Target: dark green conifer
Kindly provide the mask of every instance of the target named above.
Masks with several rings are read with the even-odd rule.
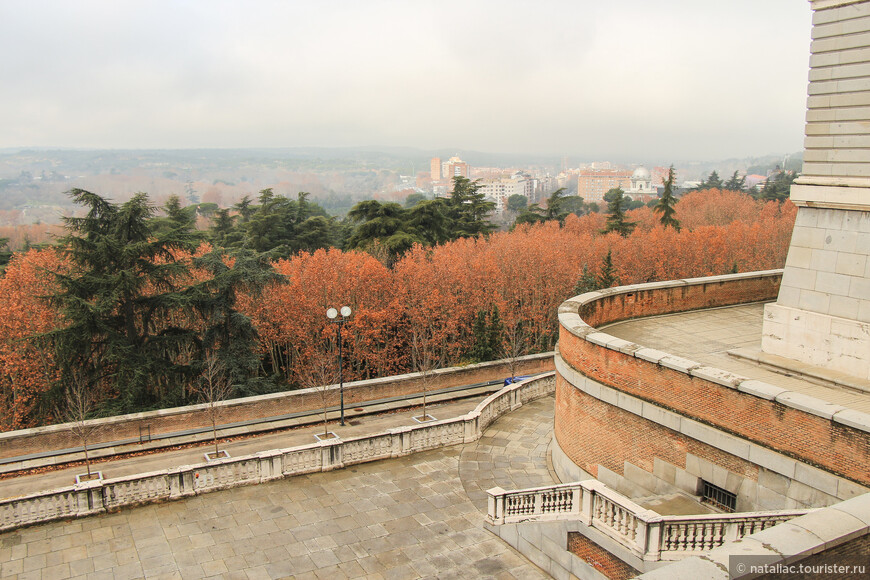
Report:
[[[676,211],[675,206],[677,202],[673,194],[673,189],[675,178],[675,172],[672,164],[669,169],[667,180],[663,180],[664,188],[662,196],[654,207],[654,213],[661,213],[660,221],[665,228],[671,227],[677,231],[680,231],[680,223],[675,217]]]
[[[627,201],[621,188],[615,188],[610,190],[605,194],[604,199],[608,204],[608,216],[605,227],[601,232],[605,234],[612,232],[616,232],[626,238],[634,229],[637,223],[627,221],[625,213],[625,206]]]
[[[604,289],[612,287],[618,284],[619,280],[614,266],[612,260],[612,252],[610,249],[603,261],[597,278],[597,282],[599,289]]]

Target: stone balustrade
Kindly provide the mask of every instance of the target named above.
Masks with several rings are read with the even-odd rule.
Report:
[[[139,452],[210,440],[212,436],[212,426],[205,404],[193,405],[89,420],[87,424],[96,429],[89,441],[90,458],[106,457],[121,453]],[[321,411],[323,404],[323,392],[316,387],[222,401],[217,404],[220,413],[221,433],[227,436],[253,434],[295,425],[294,416],[306,411]],[[58,424],[0,433],[0,472],[43,467],[84,459],[80,442],[71,431],[69,424]],[[553,370],[552,352],[520,357],[515,361],[516,368],[511,372],[509,361],[503,360],[438,369],[430,373],[427,379],[427,389],[430,395],[448,396],[449,390],[459,386],[483,383],[511,375],[532,375]],[[346,408],[365,407],[364,415],[369,413],[369,404],[379,401],[419,396],[422,391],[422,380],[420,372],[344,383]],[[340,384],[327,386],[330,400],[337,401]],[[54,451],[49,457],[46,450]]]
[[[678,516],[664,516],[640,506],[596,480],[577,482],[508,492],[498,487],[488,490],[488,522],[493,525],[538,521],[572,520],[580,522],[601,532],[614,540],[638,557],[646,561],[678,560],[703,553],[722,545],[813,511],[809,509],[797,510]]]
[[[172,500],[207,492],[263,482],[308,473],[333,470],[354,464],[402,456],[431,449],[476,441],[492,422],[502,415],[527,403],[553,393],[555,389],[555,375],[551,372],[504,388],[486,398],[473,410],[463,416],[390,429],[386,432],[343,440],[338,438],[285,449],[270,450],[246,456],[216,460],[207,463],[181,466],[161,471],[86,482],[80,484],[0,501],[0,531],[47,521],[84,516],[144,503]]]

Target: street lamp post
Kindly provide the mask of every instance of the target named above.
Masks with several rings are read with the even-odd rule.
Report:
[[[339,354],[339,371],[340,393],[340,425],[344,427],[345,423],[344,390],[343,392],[343,362],[342,339],[342,332],[343,326],[347,319],[352,313],[351,308],[347,306],[343,306],[340,310],[341,318],[338,318],[339,311],[334,308],[329,308],[326,313],[327,316],[331,322],[337,324],[337,330]]]

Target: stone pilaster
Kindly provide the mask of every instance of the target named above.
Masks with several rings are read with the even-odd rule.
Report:
[[[799,208],[777,303],[766,307],[762,343],[765,352],[840,371],[862,378],[870,378],[870,1],[812,0],[813,20],[803,174],[791,189],[791,199]]]

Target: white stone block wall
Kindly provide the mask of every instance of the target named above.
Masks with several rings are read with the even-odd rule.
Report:
[[[814,9],[806,123],[806,136],[803,175],[815,183],[832,185],[845,183],[850,179],[870,181],[870,139],[866,125],[870,118],[870,2],[840,2],[838,6],[828,2],[813,2]]]
[[[813,21],[803,173],[792,188],[791,199],[799,207],[777,303],[766,307],[762,343],[765,352],[846,373],[864,379],[870,378],[870,1],[812,0]]]

